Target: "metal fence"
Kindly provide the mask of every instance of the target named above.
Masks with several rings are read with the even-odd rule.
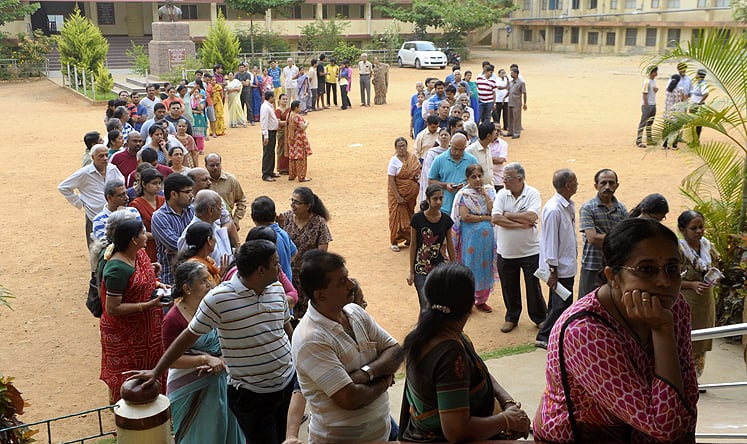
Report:
[[[298,63],[305,64],[309,64],[311,59],[316,58],[322,53],[326,54],[328,60],[332,54],[333,50],[318,50],[308,51],[298,50],[290,52],[266,52],[244,53],[239,53],[239,60],[246,63],[255,64],[261,69],[263,65],[269,64],[269,61],[273,59],[277,61],[280,66],[284,66],[288,57],[292,58]],[[369,49],[360,51],[366,53],[370,62],[376,56],[384,63],[392,63],[396,62],[398,49]]]
[[[90,91],[93,100],[96,101],[96,81],[93,72],[80,68],[79,70],[77,66],[67,64],[62,66],[63,82],[63,87],[68,87],[88,97]]]
[[[49,73],[49,66],[48,61],[41,63],[27,63],[15,58],[0,58],[0,80],[7,80],[20,78],[39,77],[43,75],[48,77]]]
[[[106,431],[104,429],[102,419],[102,411],[115,409],[116,405],[110,405],[80,412],[30,423],[23,424],[8,428],[0,429],[0,439],[4,438],[13,431],[19,429],[23,430],[35,426],[43,425],[46,430],[48,444],[56,443],[53,439],[53,426],[66,419],[75,418],[81,418],[91,413],[97,413],[98,432],[68,441],[60,442],[60,444],[72,444],[76,443],[83,444],[87,441],[116,434],[114,430]],[[11,439],[9,442],[16,442]]]

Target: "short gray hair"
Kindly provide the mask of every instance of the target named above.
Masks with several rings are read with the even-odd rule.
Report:
[[[511,170],[515,171],[518,176],[522,177],[522,179],[525,179],[525,171],[522,165],[518,162],[512,162],[504,166],[504,171],[507,170]]]
[[[561,169],[556,171],[553,175],[553,186],[557,191],[561,189],[567,185],[576,175],[571,170],[566,168],[567,169]]]
[[[199,191],[195,197],[194,204],[195,214],[200,215],[205,214],[211,208],[219,204],[218,203],[221,199],[220,195],[216,192],[208,189],[204,189]]]
[[[117,188],[122,187],[126,186],[125,185],[123,181],[118,179],[112,179],[114,180],[107,181],[105,184],[104,191],[104,195],[107,196],[113,196],[115,193]]]

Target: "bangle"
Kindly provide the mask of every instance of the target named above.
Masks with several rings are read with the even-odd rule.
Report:
[[[200,355],[201,357],[201,363],[205,365],[208,363],[208,359],[207,359],[206,355],[202,354],[204,355]]]
[[[139,311],[142,312],[143,312],[142,303],[143,302],[139,303],[138,302]]]
[[[506,429],[505,427],[504,431],[507,432],[510,430],[510,423],[508,418],[504,413],[499,414],[504,417],[506,424]]]

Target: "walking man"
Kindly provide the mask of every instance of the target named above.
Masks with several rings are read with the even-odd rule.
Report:
[[[513,139],[518,139],[522,130],[522,111],[527,109],[527,96],[525,83],[520,77],[518,68],[511,68],[510,74],[512,79],[509,85],[508,101],[509,123],[509,131]]]
[[[263,154],[262,159],[262,181],[274,182],[279,175],[274,173],[275,155],[276,138],[279,122],[275,113],[275,97],[273,91],[266,91],[264,94],[264,101],[261,106],[260,113],[260,120],[262,131]]]
[[[648,68],[648,76],[643,82],[641,106],[641,119],[638,126],[637,133],[636,143],[639,148],[647,148],[647,145],[655,145],[652,135],[652,127],[656,113],[656,94],[658,90],[655,79],[658,73],[658,66],[654,65]],[[643,144],[642,135],[644,127],[646,131],[647,143]]]
[[[370,106],[371,75],[373,70],[373,65],[367,59],[367,53],[361,53],[361,59],[358,64],[359,70],[359,81],[361,101],[361,106]]]

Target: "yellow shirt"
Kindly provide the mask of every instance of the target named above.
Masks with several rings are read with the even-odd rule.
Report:
[[[337,83],[337,78],[339,70],[339,65],[330,65],[332,64],[325,66],[326,80],[325,78],[326,83]]]

